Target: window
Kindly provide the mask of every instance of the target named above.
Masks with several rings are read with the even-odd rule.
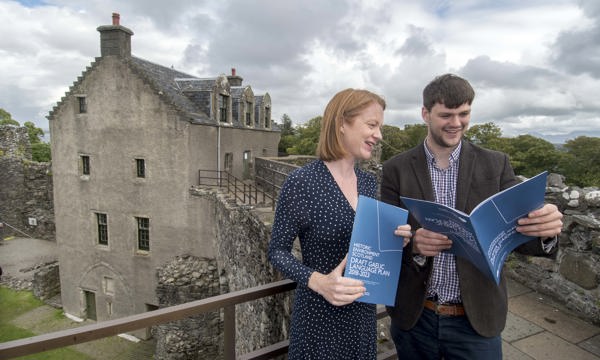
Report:
[[[219,106],[220,122],[228,122],[228,96],[220,94],[219,93],[219,98],[218,102]]]
[[[108,234],[107,215],[103,213],[96,213],[97,222],[98,234],[98,243],[102,245],[108,245]]]
[[[113,278],[108,277],[104,277],[103,280],[103,290],[106,295],[114,295],[115,293],[115,283]]]
[[[138,178],[145,178],[145,160],[143,159],[135,159],[136,161],[136,174]]]
[[[250,126],[252,125],[251,112],[253,110],[252,103],[248,101],[246,101],[245,104],[245,118],[246,126]]]
[[[266,107],[265,110],[264,126],[266,129],[270,129],[271,126],[270,121],[271,115],[271,111],[270,107]]]
[[[150,251],[149,242],[149,219],[147,218],[137,217],[138,240],[138,250]]]
[[[82,175],[90,175],[90,157],[87,155],[81,155],[81,167]]]
[[[87,111],[86,97],[84,96],[79,96],[77,97],[78,101],[78,107],[79,113],[86,113]]]

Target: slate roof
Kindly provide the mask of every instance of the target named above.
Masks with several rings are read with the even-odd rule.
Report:
[[[131,59],[132,64],[142,72],[142,75],[144,75],[153,82],[158,91],[162,91],[164,95],[168,97],[177,108],[189,114],[190,118],[193,122],[208,123],[214,123],[198,104],[184,94],[181,84],[193,86],[193,84],[206,82],[206,80],[196,78],[193,76],[176,70],[171,68],[156,64],[146,60],[132,56]],[[182,79],[188,79],[184,82]]]

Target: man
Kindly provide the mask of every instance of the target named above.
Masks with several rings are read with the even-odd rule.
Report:
[[[498,285],[466,260],[442,251],[451,247],[452,243],[446,236],[423,228],[411,217],[409,221],[413,229],[417,229],[410,244],[404,249],[400,281],[398,287],[395,306],[387,309],[391,319],[391,333],[400,359],[502,359],[501,332],[505,325],[507,313],[506,281],[503,274]],[[427,137],[423,143],[384,162],[381,189],[381,199],[388,203],[401,206],[400,196],[424,199],[444,204],[468,213],[487,197],[518,183],[506,154],[481,148],[462,139],[470,121],[471,107],[475,92],[466,80],[451,74],[436,77],[423,91],[422,117],[428,128]],[[516,251],[530,255],[553,256],[557,249],[556,237],[562,229],[562,215],[554,204],[547,204],[519,220],[517,231],[537,238],[520,246]]]

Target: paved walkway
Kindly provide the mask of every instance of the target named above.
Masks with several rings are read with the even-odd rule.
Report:
[[[600,328],[582,320],[550,299],[514,281],[509,281],[509,311],[507,325],[502,335],[504,360],[600,360]],[[0,243],[0,263],[5,275],[27,280],[33,276],[32,267],[37,264],[51,261],[56,258],[56,247],[54,242],[22,238],[16,238]],[[111,348],[125,358],[132,358],[129,351],[118,351],[115,347],[119,342],[128,349],[131,344],[121,339],[102,346],[106,342],[96,342],[104,350],[98,351],[86,348],[95,342],[84,344],[77,349],[90,355],[96,353],[110,354],[106,348]],[[28,319],[39,319],[41,314],[37,313],[20,319],[26,325]],[[35,321],[25,327],[36,328]],[[141,346],[147,352],[149,343]],[[55,330],[44,328],[42,332],[49,332]],[[96,359],[105,359],[108,357],[100,356]],[[115,352],[110,356],[115,359]],[[147,354],[138,358],[145,358]],[[43,312],[49,310],[39,309]]]

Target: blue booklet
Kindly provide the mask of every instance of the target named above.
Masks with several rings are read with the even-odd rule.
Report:
[[[401,208],[381,202],[375,199],[360,195],[358,201],[349,248],[347,263],[345,269],[345,276],[363,281],[366,288],[365,294],[356,301],[374,304],[394,305],[397,287],[400,274],[403,246],[403,238],[393,234],[398,225],[407,224],[408,212]]]
[[[405,206],[424,229],[447,235],[453,242],[453,246],[448,251],[458,256],[465,258],[475,265],[480,271],[489,276],[499,283],[500,275],[506,257],[518,246],[533,239],[516,231],[517,220],[543,205],[546,187],[547,172],[543,172],[531,178],[489,197],[472,210],[470,215],[444,205],[429,201],[404,197],[400,197]]]

